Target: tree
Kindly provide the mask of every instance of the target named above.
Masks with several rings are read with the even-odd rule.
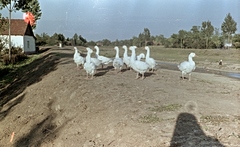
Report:
[[[38,0],[30,0],[32,1],[26,4],[28,5],[24,5],[26,6],[22,8],[22,12],[30,12],[34,15],[35,19],[35,21],[39,20],[42,14],[41,11],[40,6]],[[31,27],[34,29],[36,28],[36,23]]]
[[[79,34],[79,38],[80,44],[78,44],[84,46],[87,42],[87,40],[80,35]]]
[[[201,31],[200,28],[202,27],[198,26],[192,26],[191,33],[191,46],[190,44],[191,48],[202,48],[202,41],[200,31]]]
[[[8,24],[7,20],[3,17],[2,16],[0,12],[0,34],[1,36],[2,32],[6,30],[8,26]],[[0,37],[0,53],[2,49],[6,47],[7,38],[3,37]]]
[[[214,31],[214,27],[212,26],[210,21],[206,21],[202,22],[201,32],[202,32],[204,40],[205,40],[205,48],[207,49],[209,45],[209,40],[211,36],[212,36]]]
[[[211,40],[214,45],[215,46],[211,46],[215,48],[220,48],[221,43],[220,39],[219,35],[220,37],[219,29],[217,28],[215,28],[214,33],[211,39]]]
[[[186,39],[187,31],[183,30],[181,30],[180,29],[179,34],[178,36],[180,40],[180,44],[181,48],[183,48],[183,44],[185,37]]]
[[[72,39],[72,42],[73,46],[79,45],[78,44],[78,35],[75,33]]]
[[[57,34],[57,39],[60,47],[62,47],[63,43],[64,45],[65,39],[65,38],[63,34]]]
[[[11,36],[10,32],[11,32],[10,28],[11,24],[11,15],[12,11],[21,10],[25,10],[30,9],[29,5],[27,5],[33,1],[37,1],[35,0],[0,0],[0,9],[7,8],[9,12],[9,24],[8,22],[9,28],[9,44],[8,42],[9,46],[9,60],[11,60],[11,47],[12,49],[11,42]],[[42,11],[39,9],[38,9],[38,10]],[[39,7],[39,4],[38,5]]]
[[[2,17],[1,12],[0,14],[0,34],[7,29],[8,25],[8,22],[6,18]]]
[[[240,34],[235,34],[233,38],[233,44],[235,47],[236,48],[240,48]]]
[[[237,23],[235,22],[230,14],[231,13],[228,13],[224,20],[224,21],[221,26],[221,30],[222,30],[224,35],[227,35],[227,39],[228,43],[230,43],[230,39],[231,35],[235,33],[237,29]]]
[[[103,46],[109,46],[111,43],[111,41],[107,39],[104,39],[102,40]]]
[[[42,46],[46,45],[48,40],[49,40],[50,37],[47,33],[43,33],[39,35],[38,34],[34,35],[36,36],[36,45],[38,46]]]
[[[142,33],[145,44],[146,47],[148,41],[150,41],[150,36],[151,38],[150,31],[148,28],[144,28],[144,32]]]

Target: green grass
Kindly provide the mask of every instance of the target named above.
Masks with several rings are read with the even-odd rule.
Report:
[[[153,123],[160,122],[163,120],[161,119],[155,115],[151,114],[147,114],[149,115],[141,116],[140,115],[139,121],[143,123]]]
[[[32,55],[28,57],[29,58],[25,60],[13,65],[12,64],[8,65],[2,65],[1,63],[0,68],[1,75],[0,78],[0,87],[2,87],[9,83],[13,82],[16,76],[15,73],[20,72],[24,69],[25,66],[31,63],[35,60],[39,58],[40,55]]]
[[[150,56],[154,58],[156,60],[169,62],[173,62],[178,63],[188,59],[188,53],[195,52],[197,56],[193,59],[197,62],[216,62],[220,60],[221,59],[228,62],[233,63],[239,64],[240,60],[240,50],[238,49],[190,49],[170,48],[166,48],[159,46],[149,46],[150,48]],[[115,51],[113,46],[103,46],[98,48],[100,48],[100,55],[103,55],[111,58],[115,57]],[[144,47],[141,47],[136,49],[136,54],[138,54],[142,53],[146,54],[146,49],[145,51]],[[122,46],[119,46],[119,56],[122,57],[124,52]],[[83,53],[87,53],[85,47],[79,47],[79,48]],[[129,50],[128,49],[128,53],[129,57],[131,55],[131,51]],[[95,51],[94,47],[89,47],[94,51]]]
[[[207,123],[211,123],[217,125],[218,125],[223,122],[228,122],[229,120],[229,118],[225,116],[216,116],[209,115],[205,116],[201,116],[200,118],[201,122]]]

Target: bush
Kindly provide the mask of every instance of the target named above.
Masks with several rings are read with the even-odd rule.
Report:
[[[25,53],[21,53],[19,54],[12,54],[11,59],[10,61],[9,59],[9,55],[7,54],[6,53],[3,57],[3,63],[4,65],[15,64],[18,62],[24,61],[24,60],[28,58],[27,55],[23,54]]]

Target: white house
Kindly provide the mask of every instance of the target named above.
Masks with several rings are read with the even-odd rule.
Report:
[[[32,28],[30,24],[25,22],[23,19],[11,19],[11,45],[17,47],[21,47],[23,50],[23,52],[28,53],[36,52],[36,39],[33,32]],[[7,29],[1,33],[0,36],[0,37],[7,37],[8,39],[9,31],[8,29]],[[7,46],[8,48],[8,44],[7,42]]]

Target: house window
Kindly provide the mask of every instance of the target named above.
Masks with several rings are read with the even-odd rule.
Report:
[[[27,48],[30,48],[30,43],[31,42],[27,41]]]

